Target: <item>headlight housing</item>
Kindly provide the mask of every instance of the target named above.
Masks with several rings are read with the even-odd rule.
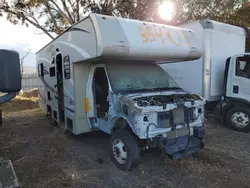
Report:
[[[194,107],[189,109],[189,113],[190,119],[192,122],[197,120],[199,118],[202,113],[202,109],[200,108],[196,108]]]

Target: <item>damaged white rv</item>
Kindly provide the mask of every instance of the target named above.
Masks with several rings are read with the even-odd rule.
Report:
[[[204,122],[204,106],[205,102],[201,97],[184,92],[176,83],[157,63],[166,62],[172,63],[182,61],[198,59],[202,56],[202,49],[196,41],[195,35],[191,30],[164,25],[95,14],[91,14],[78,23],[72,26],[37,53],[37,63],[39,76],[43,84],[39,89],[39,105],[44,112],[51,116],[53,120],[65,129],[77,134],[100,130],[111,135],[110,144],[110,152],[112,160],[121,170],[128,170],[134,168],[139,162],[141,148],[160,147],[170,156],[176,159],[186,155],[199,152],[203,148]]]

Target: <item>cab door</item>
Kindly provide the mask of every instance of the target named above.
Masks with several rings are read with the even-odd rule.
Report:
[[[243,99],[249,101],[250,101],[250,55],[243,55],[239,56],[236,56],[231,59],[230,67],[231,71],[231,75],[228,75],[229,80],[228,78],[227,89],[228,87],[227,93],[233,98]]]

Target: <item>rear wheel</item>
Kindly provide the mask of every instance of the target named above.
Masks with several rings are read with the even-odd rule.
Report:
[[[111,136],[110,143],[110,151],[111,159],[115,164],[116,166],[122,170],[127,171],[131,170],[137,166],[138,166],[140,157],[140,151],[137,140],[136,139],[134,135],[127,130],[120,129],[113,132]]]
[[[229,126],[235,130],[242,132],[249,132],[250,130],[250,109],[246,107],[242,106],[238,106],[240,107],[235,107],[229,110],[226,116],[226,125]]]

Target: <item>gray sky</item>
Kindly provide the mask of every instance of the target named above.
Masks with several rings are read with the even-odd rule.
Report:
[[[26,26],[18,25],[14,25],[3,18],[0,18],[0,23],[1,27],[0,34],[0,49],[11,49],[19,51],[20,57],[24,56],[27,52],[27,50],[31,49],[31,51],[25,60],[24,64],[27,66],[35,66],[36,61],[35,58],[35,53],[41,48],[48,43],[51,39],[44,34],[41,34],[41,32],[35,28],[31,26],[27,28]]]
[[[0,17],[0,27],[1,25],[0,34],[0,49],[11,49],[19,51],[20,57],[22,57],[26,54],[29,49],[31,49],[31,51],[27,57],[24,62],[24,66],[28,67],[32,66],[35,67],[36,63],[35,53],[44,46],[52,40],[45,34],[41,34],[41,31],[37,29],[32,26],[27,27],[23,25],[14,25],[6,20],[4,17]],[[163,2],[158,11],[159,11],[160,16],[164,18],[164,19],[171,20],[172,18],[173,13],[174,9],[174,5],[172,1],[166,1],[168,2]]]

